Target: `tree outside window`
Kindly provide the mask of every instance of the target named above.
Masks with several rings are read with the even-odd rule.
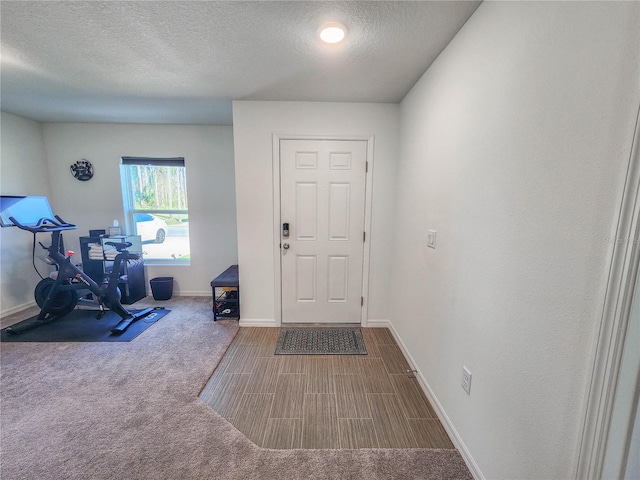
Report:
[[[166,158],[122,157],[121,172],[123,191],[123,201],[128,232],[141,236],[145,261],[150,264],[189,264],[190,253],[186,171],[183,158]]]

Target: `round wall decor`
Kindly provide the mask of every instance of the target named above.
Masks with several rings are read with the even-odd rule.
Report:
[[[85,159],[81,159],[76,162],[70,166],[70,170],[72,175],[77,179],[81,181],[85,181],[90,180],[93,176],[93,166],[89,161]]]

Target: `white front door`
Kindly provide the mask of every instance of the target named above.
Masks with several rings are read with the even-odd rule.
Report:
[[[363,268],[366,169],[367,142],[334,140],[288,140],[280,139],[280,164],[281,262],[282,323],[361,323]],[[284,233],[283,224],[288,224],[289,236]]]

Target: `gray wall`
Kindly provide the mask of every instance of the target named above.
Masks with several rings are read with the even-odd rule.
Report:
[[[372,319],[389,321],[389,302],[385,294],[388,290],[393,248],[391,241],[393,234],[395,167],[397,151],[399,105],[390,104],[366,104],[299,102],[263,102],[239,101],[233,103],[237,207],[238,217],[238,240],[242,311],[243,320],[273,325],[279,317],[276,307],[274,288],[275,269],[274,262],[279,262],[279,252],[275,250],[274,235],[274,198],[273,178],[280,173],[273,171],[273,134],[335,136],[342,137],[357,136],[374,137],[373,180],[370,239],[371,243],[368,303],[368,317]]]
[[[107,228],[116,218],[123,226],[124,221],[119,166],[121,155],[137,156],[185,156],[190,222],[191,266],[146,266],[147,280],[157,276],[173,276],[175,295],[211,295],[209,281],[230,265],[237,263],[237,249],[232,127],[210,126],[86,124],[49,123],[43,125],[16,117],[3,114],[2,135],[2,194],[47,194],[55,212],[67,221],[77,224],[79,229],[65,233],[65,247],[79,252],[78,236],[88,235],[89,229]],[[30,256],[29,233],[6,228],[1,230],[3,242],[2,252],[3,274],[30,268],[25,256]],[[3,313],[32,300],[32,292],[36,282],[29,276],[19,288],[3,281]],[[94,166],[94,178],[86,182],[77,181],[69,174],[69,166],[82,158],[90,160]],[[11,250],[5,240],[17,235],[18,240]],[[54,187],[49,190],[45,188],[50,182]],[[12,255],[24,251],[18,258]]]
[[[41,124],[36,122],[2,112],[0,119],[2,130],[0,140],[0,192],[4,195],[39,195],[50,196],[49,177]],[[31,234],[14,227],[0,228],[0,307],[3,315],[18,311],[34,303],[33,288],[40,279],[33,268],[31,256],[33,242]],[[42,275],[48,274],[51,270],[42,262],[36,262]]]
[[[392,323],[477,469],[486,478],[570,478],[574,468],[594,336],[600,321],[614,234],[640,95],[639,88],[640,3],[484,2],[401,104],[401,153],[398,165],[396,243],[394,259]],[[463,364],[474,374],[470,397],[460,387]],[[437,230],[437,250],[426,248],[427,229]]]

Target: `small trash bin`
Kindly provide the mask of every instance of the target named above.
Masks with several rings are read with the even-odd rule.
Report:
[[[172,297],[173,289],[173,277],[157,277],[150,280],[150,284],[152,292],[153,298],[156,300],[168,300]]]

